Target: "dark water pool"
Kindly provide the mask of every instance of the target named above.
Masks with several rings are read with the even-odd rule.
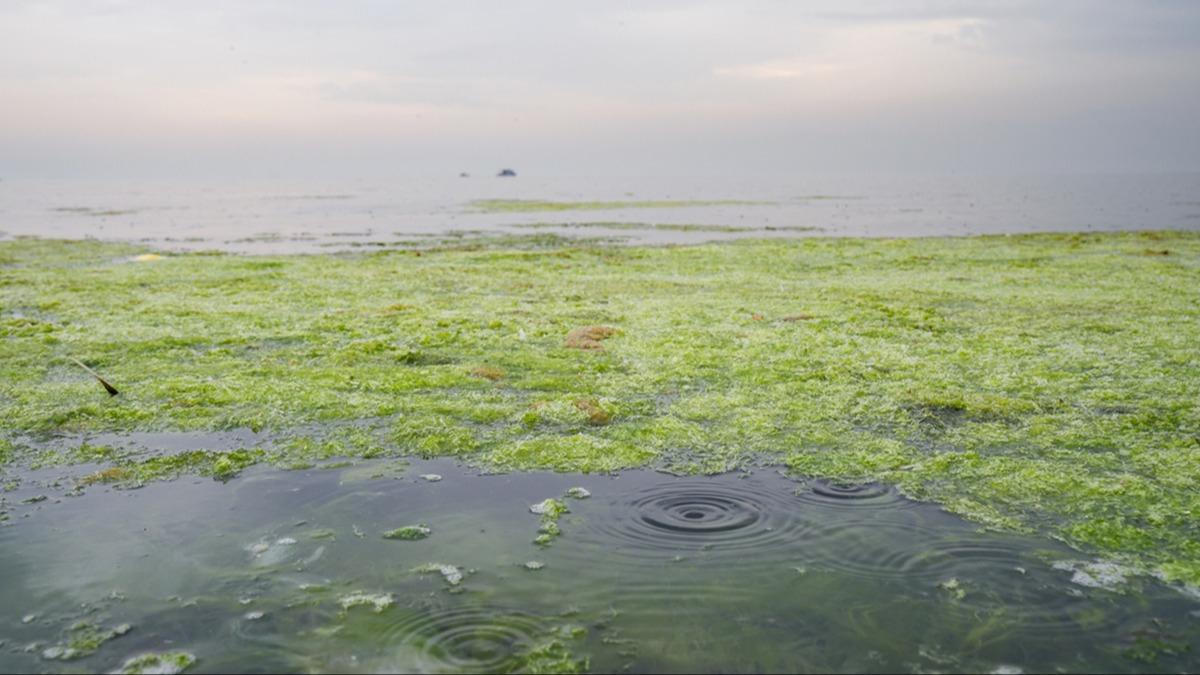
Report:
[[[227,484],[192,478],[125,491],[93,486],[82,496],[67,496],[70,480],[56,486],[36,477],[6,496],[10,519],[0,532],[0,671],[112,671],[139,653],[181,651],[196,656],[190,671],[496,671],[587,666],[593,671],[666,672],[851,671],[896,672],[1195,671],[1200,664],[1200,601],[1146,576],[1120,579],[1120,569],[1084,565],[1084,555],[1045,540],[986,533],[932,505],[911,502],[886,487],[798,483],[770,471],[686,479],[642,470],[607,476],[536,473],[482,476],[447,461],[415,461],[296,471],[252,470]],[[529,506],[555,496],[571,509],[557,521],[562,534],[545,547],[534,544],[541,522]],[[421,540],[384,539],[385,531],[424,524],[431,533]],[[591,492],[584,500],[564,496],[574,486]],[[97,648],[64,652],[100,635]]]

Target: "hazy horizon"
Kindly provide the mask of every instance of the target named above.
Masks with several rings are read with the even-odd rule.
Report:
[[[0,4],[0,178],[299,178],[492,172],[505,165],[532,174],[979,173],[1073,172],[1077,173],[1200,172],[1200,2],[833,2],[804,4],[671,2],[562,4],[549,2],[457,3],[412,7],[383,2],[17,2]]]

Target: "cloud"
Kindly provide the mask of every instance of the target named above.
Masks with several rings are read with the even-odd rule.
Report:
[[[653,149],[655,161],[688,169],[696,155],[720,155],[729,166],[753,164],[769,154],[804,156],[820,167],[852,141],[871,151],[936,163],[932,144],[970,144],[976,167],[1015,153],[1049,165],[1074,148],[1082,156],[1139,157],[1143,164],[1200,154],[1200,80],[1200,2],[927,0],[792,3],[691,1],[559,3],[543,0],[425,5],[362,0],[345,5],[308,0],[192,3],[169,0],[74,2],[0,2],[0,169],[11,174],[22,157],[70,158],[73,146],[120,156],[132,145],[209,155],[224,154],[235,165],[241,149],[257,143],[276,143],[294,155],[324,156],[330,146],[406,149],[406,156],[512,145],[553,155],[568,146],[575,155],[626,156]],[[818,151],[814,138],[839,138]]]
[[[714,68],[713,74],[719,77],[731,77],[758,80],[797,79],[819,80],[832,78],[846,71],[846,66],[833,63],[815,63],[802,58],[784,58],[746,65]]]

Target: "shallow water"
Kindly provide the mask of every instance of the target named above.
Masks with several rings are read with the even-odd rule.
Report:
[[[773,176],[725,178],[609,176],[544,176],[531,171],[515,178],[475,177],[424,177],[391,181],[363,180],[291,182],[39,181],[10,177],[0,182],[0,237],[21,235],[137,241],[161,248],[182,250],[217,249],[250,253],[318,252],[420,246],[453,232],[610,238],[631,243],[689,243],[745,237],[853,236],[911,236],[1060,231],[1166,229],[1200,229],[1200,174],[981,176]],[[655,208],[519,213],[484,213],[470,204],[477,199],[515,199],[573,201],[688,200],[744,200],[764,203]],[[569,227],[570,222],[714,226],[740,229],[732,232],[642,228]],[[547,228],[520,227],[531,224],[554,225]]]
[[[132,656],[149,651],[185,650],[197,656],[196,671],[479,671],[522,667],[530,651],[555,641],[595,671],[674,672],[840,671],[1195,671],[1200,643],[1200,601],[1152,579],[1134,576],[1112,589],[1082,586],[1062,562],[1083,560],[1079,553],[1045,540],[986,533],[932,505],[910,501],[883,485],[849,487],[789,480],[770,469],[711,477],[676,477],[642,470],[610,476],[533,473],[482,476],[447,461],[380,462],[300,471],[254,469],[227,483],[191,478],[125,491],[96,486],[76,497],[61,470],[27,473],[20,487],[4,495],[11,520],[0,529],[0,671],[112,670]],[[71,661],[50,661],[42,655],[82,619],[102,628],[132,624],[93,654]],[[549,497],[561,498],[571,510],[558,520],[562,534],[544,548],[533,544],[540,520],[528,507]],[[431,535],[418,541],[384,539],[383,532],[416,523],[429,526]],[[464,576],[457,586],[438,573],[412,571],[433,562]],[[586,500],[563,497],[575,485],[591,491]],[[376,611],[372,598],[393,603]]]

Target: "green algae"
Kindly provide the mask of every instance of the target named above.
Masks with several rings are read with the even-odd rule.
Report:
[[[619,222],[614,221],[572,222],[539,222],[514,224],[509,227],[528,229],[593,229],[678,232],[693,233],[747,233],[759,231],[816,232],[823,228],[812,226],[782,225],[778,226],[752,226],[676,223]]]
[[[392,606],[395,602],[394,596],[389,593],[370,593],[360,591],[339,597],[338,602],[344,612],[353,608],[363,606],[371,607],[375,613],[381,613]]]
[[[336,533],[334,530],[327,528],[317,528],[306,533],[307,537],[312,540],[319,540],[336,541]]]
[[[117,482],[135,485],[140,485],[153,481],[173,478],[186,474],[206,476],[223,481],[232,480],[242,469],[267,459],[266,453],[260,449],[243,449],[231,451],[214,451],[198,450],[141,459],[124,460],[115,468],[121,470],[116,473]],[[114,474],[110,468],[109,477]],[[83,479],[89,480],[94,474]]]
[[[561,500],[554,498],[549,498],[541,502],[530,507],[530,511],[535,514],[542,516],[544,520],[551,521],[556,521],[564,514],[569,512],[569,507]]]
[[[159,653],[147,653],[130,658],[123,664],[117,672],[127,675],[148,675],[152,674],[173,675],[184,672],[198,661],[195,656],[187,652],[179,651]]]
[[[429,527],[423,524],[419,524],[393,529],[382,534],[383,538],[390,539],[412,541],[424,539],[428,537],[432,531]]]
[[[441,575],[447,584],[452,587],[456,587],[460,585],[464,577],[463,570],[456,566],[443,563],[427,563],[412,569],[412,572],[419,574],[437,574]]]
[[[537,250],[556,249],[568,246],[592,246],[621,243],[624,238],[612,236],[580,237],[559,235],[555,233],[519,234],[476,232],[451,232],[447,236],[424,242],[405,243],[404,248],[411,249],[414,256],[423,252],[468,252],[499,249],[522,250]]]
[[[578,657],[570,651],[568,647],[558,640],[551,640],[535,647],[520,655],[513,667],[509,668],[506,672],[537,674],[541,673],[554,673],[569,674],[590,672],[590,660],[586,657]]]
[[[652,223],[630,222],[566,222],[562,223],[522,223],[511,227],[534,229],[563,228],[594,228],[624,230],[651,230],[681,232],[709,232],[732,233],[753,231],[759,228],[745,226],[690,224]]]
[[[562,500],[554,498],[547,498],[541,502],[534,504],[529,507],[530,512],[540,516],[539,534],[534,538],[534,543],[540,546],[547,546],[552,543],[555,538],[561,536],[562,532],[558,522],[563,515],[569,512],[569,507]]]
[[[470,202],[470,207],[488,213],[560,212],[565,211],[634,209],[702,207],[720,206],[755,205],[769,204],[768,202],[741,200],[638,200],[616,201],[562,201],[507,199],[481,199]]]
[[[948,596],[956,600],[961,600],[966,597],[967,592],[962,583],[956,578],[951,578],[937,584],[938,588],[946,592]]]
[[[990,527],[1045,533],[1109,559],[1194,583],[1200,580],[1200,539],[1195,531],[1200,471],[1200,235],[1163,232],[885,240],[815,239],[661,248],[562,245],[536,250],[508,248],[257,258],[222,255],[168,255],[150,265],[131,260],[145,249],[115,244],[18,239],[0,246],[0,460],[38,465],[100,463],[92,483],[136,484],[190,473],[228,480],[255,462],[301,467],[338,457],[453,456],[490,469],[616,470],[647,465],[681,473],[713,472],[778,461],[797,474],[849,480],[886,480]],[[203,450],[149,457],[86,444],[69,451],[42,448],[40,439],[56,434],[160,430],[205,431],[238,428],[269,431],[274,441],[261,447]],[[597,349],[570,349],[564,343],[572,329],[601,325],[621,328]],[[104,372],[123,393],[111,399],[66,358],[78,358]],[[482,364],[502,378],[472,374]]]
[[[46,648],[42,652],[43,659],[52,660],[73,660],[89,656],[97,651],[106,643],[129,632],[132,626],[126,624],[122,624],[110,629],[103,628],[88,621],[79,621],[70,626],[64,641]]]
[[[1190,651],[1190,646],[1185,643],[1172,640],[1165,640],[1155,636],[1139,635],[1135,637],[1133,645],[1126,649],[1122,654],[1127,658],[1133,661],[1151,665],[1157,664],[1162,656],[1176,656]]]
[[[50,210],[60,213],[68,213],[92,216],[95,217],[105,217],[125,215],[132,215],[140,212],[136,209],[102,209],[91,207],[57,207]]]

